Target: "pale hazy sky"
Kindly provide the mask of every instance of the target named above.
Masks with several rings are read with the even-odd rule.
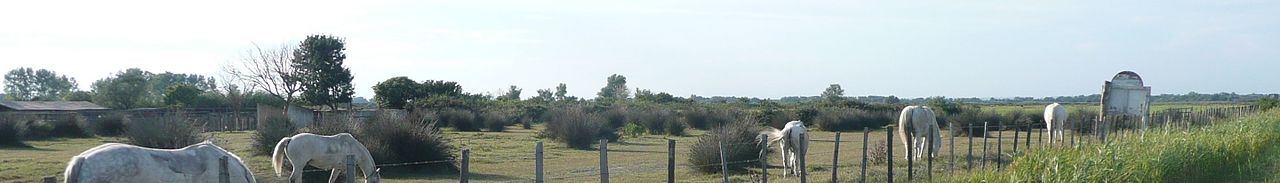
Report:
[[[262,45],[295,44],[308,34],[323,33],[347,38],[347,65],[355,75],[356,96],[373,97],[371,85],[394,76],[459,82],[467,92],[493,92],[512,84],[524,88],[524,97],[531,97],[535,90],[566,82],[571,95],[592,98],[611,73],[626,75],[629,86],[669,92],[675,95],[777,97],[818,95],[828,84],[840,83],[849,95],[945,96],[966,97],[1056,96],[1099,93],[1102,82],[1121,70],[1136,70],[1157,93],[1216,92],[1277,93],[1280,79],[1280,1],[741,1],[408,1],[113,1],[0,1],[0,70],[27,67],[50,69],[76,78],[85,91],[94,80],[133,66],[152,71],[219,75],[221,64],[239,59],[254,43]]]

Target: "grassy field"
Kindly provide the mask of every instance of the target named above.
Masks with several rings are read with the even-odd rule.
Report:
[[[473,181],[482,182],[527,182],[534,177],[534,147],[539,138],[536,130],[515,129],[508,132],[495,133],[483,132],[448,132],[446,136],[458,147],[469,148],[472,152],[471,172]],[[679,137],[647,136],[626,138],[621,142],[609,143],[609,156],[611,180],[617,182],[653,182],[664,181],[666,177],[667,139],[675,139],[677,143],[677,179],[683,182],[712,182],[721,180],[720,174],[706,174],[694,172],[688,166],[683,156],[688,152],[687,145],[693,142],[701,131],[693,131],[692,135]],[[0,148],[0,181],[6,182],[15,181],[31,182],[48,175],[60,175],[71,157],[89,148],[103,143],[124,141],[122,138],[74,138],[28,141],[34,148]],[[545,144],[545,174],[551,182],[598,182],[598,150],[578,150],[569,148],[549,140]],[[243,157],[256,176],[263,182],[284,182],[285,179],[276,177],[270,169],[269,156],[254,156],[248,150],[251,132],[247,131],[209,133],[215,138],[215,143]],[[829,181],[831,173],[835,132],[813,132],[807,167],[813,181]],[[839,178],[843,180],[857,180],[861,162],[862,132],[842,133],[838,166]],[[456,182],[457,174],[434,174],[419,172],[389,172],[383,176],[386,182]],[[905,151],[895,137],[894,141],[895,169],[897,180],[906,178],[906,163],[902,156]],[[781,178],[781,157],[775,152],[769,156],[771,181],[798,180],[794,177]],[[1012,152],[1012,131],[1006,131],[1002,140],[991,138],[989,148],[993,159],[996,155],[996,142],[1002,142],[1005,158]],[[935,163],[935,172],[943,173],[952,157],[946,149],[952,145],[944,138],[943,150]],[[883,180],[886,176],[885,164],[870,164],[868,170],[869,180]],[[963,159],[968,143],[964,137],[956,137],[956,144],[959,166],[964,167]],[[756,179],[759,169],[753,169],[749,172],[737,172],[731,178],[738,180]],[[869,138],[872,145],[885,141],[886,136],[883,130],[869,132]],[[327,174],[314,173],[308,175],[307,180],[322,180]],[[975,156],[980,156],[981,141],[979,137],[975,141]],[[924,162],[916,162],[917,171],[923,171],[926,166]],[[1025,141],[1020,139],[1020,149],[1025,150]],[[924,177],[924,172],[918,172],[917,176]]]

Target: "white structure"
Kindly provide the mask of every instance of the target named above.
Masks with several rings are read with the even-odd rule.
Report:
[[[1098,119],[1104,133],[1101,133],[1101,137],[1105,140],[1105,132],[1110,125],[1115,122],[1106,121],[1108,116],[1123,116],[1129,119],[1139,119],[1139,128],[1140,132],[1145,131],[1147,124],[1150,107],[1150,99],[1151,87],[1144,85],[1141,77],[1133,71],[1121,71],[1114,76],[1110,81],[1105,81],[1102,94],[1101,105],[1101,114]]]

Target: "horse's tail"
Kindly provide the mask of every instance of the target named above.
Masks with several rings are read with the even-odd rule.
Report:
[[[272,163],[275,173],[279,176],[283,176],[283,168],[284,168],[283,164],[286,157],[286,148],[291,140],[291,137],[285,137],[275,146],[272,157]]]
[[[85,162],[83,156],[74,156],[68,164],[67,168],[64,172],[64,179],[66,183],[75,183],[79,182],[80,176],[81,168]]]
[[[767,140],[767,144],[773,144],[779,141],[784,137],[785,133],[784,131],[774,128],[770,127],[770,128],[760,133],[768,135]]]

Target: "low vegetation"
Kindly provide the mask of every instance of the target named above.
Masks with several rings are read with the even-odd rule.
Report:
[[[616,130],[610,130],[603,117],[599,115],[588,113],[581,108],[573,107],[567,108],[560,108],[549,110],[549,116],[546,122],[546,128],[542,132],[543,135],[560,142],[571,148],[584,149],[590,148],[592,144],[603,137],[614,136],[618,136],[615,134],[605,134]]]
[[[273,116],[275,115],[269,117],[264,121],[259,122],[257,128],[252,135],[253,142],[251,146],[252,152],[257,155],[270,155],[272,152],[274,147],[279,141],[285,137],[289,137],[296,134],[298,130],[294,127],[293,123],[289,121],[289,119],[282,116]]]
[[[150,117],[138,117],[130,118],[125,135],[129,140],[129,144],[153,148],[171,149],[185,147],[206,140],[201,134],[204,128],[196,125],[196,122],[186,118],[186,116],[181,114],[165,114],[165,115]]]
[[[713,129],[703,136],[699,137],[689,148],[688,156],[689,168],[700,172],[709,173],[722,172],[720,150],[723,147],[725,157],[723,158],[727,164],[728,171],[744,171],[749,167],[759,167],[759,162],[750,160],[758,160],[759,154],[764,148],[759,145],[759,135],[762,129],[756,122],[744,120],[727,124],[719,128]]]
[[[893,122],[897,119],[890,116],[888,112],[875,112],[857,109],[845,108],[833,108],[831,109],[821,110],[812,121],[820,129],[826,131],[859,131],[865,128],[880,128]]]
[[[386,112],[378,112],[359,125],[357,136],[358,140],[366,146],[374,157],[376,162],[383,163],[396,163],[453,160],[457,159],[453,153],[457,151],[442,134],[440,128],[435,125],[436,121],[432,120],[428,121],[413,120],[414,118],[402,114]],[[456,172],[457,165],[450,163],[433,163],[410,166],[403,166],[395,168],[406,168],[412,170],[424,169],[434,173],[447,173]]]

